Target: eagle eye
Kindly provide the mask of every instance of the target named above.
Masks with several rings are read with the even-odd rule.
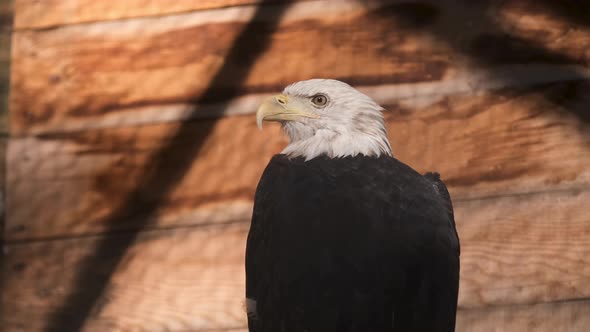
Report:
[[[328,98],[324,95],[320,94],[316,94],[318,95],[314,95],[311,99],[311,102],[316,106],[324,106],[327,104],[328,100]]]

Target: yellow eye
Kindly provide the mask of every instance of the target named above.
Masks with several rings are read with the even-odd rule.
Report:
[[[311,100],[314,105],[319,106],[324,106],[326,105],[328,100],[326,96],[320,94],[318,95],[313,96]]]

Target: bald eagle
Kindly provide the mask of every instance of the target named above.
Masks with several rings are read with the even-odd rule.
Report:
[[[295,83],[285,88],[282,93],[263,102],[256,114],[258,126],[264,121],[278,121],[291,141],[282,152],[271,159],[259,182],[246,249],[246,300],[249,330],[253,332],[408,331],[454,331],[459,282],[459,240],[455,227],[452,205],[448,191],[436,173],[420,174],[393,157],[383,120],[382,108],[370,98],[347,84],[336,80],[313,79]]]

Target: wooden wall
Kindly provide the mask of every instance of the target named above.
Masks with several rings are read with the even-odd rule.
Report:
[[[398,158],[421,171],[438,170],[451,188],[462,245],[462,261],[458,331],[586,331],[590,323],[590,96],[590,8],[580,2],[419,0],[391,1],[274,1],[252,0],[163,1],[15,0],[11,61],[10,108],[10,137],[6,154],[5,216],[0,323],[4,331],[244,331],[244,249],[254,189],[269,158],[287,143],[277,126],[269,125],[259,133],[252,114],[261,98],[294,81],[315,77],[330,77],[348,81],[383,104],[391,143]],[[1,39],[0,68],[7,68],[5,39]],[[0,12],[3,25],[10,7],[2,3]],[[0,71],[0,88],[8,75]]]
[[[4,228],[5,202],[5,166],[8,131],[8,106],[10,78],[10,47],[11,43],[13,2],[12,0],[0,0],[0,233],[3,233]],[[0,246],[4,247],[4,236],[0,237]],[[0,253],[0,265],[3,265],[4,257]],[[0,277],[0,288],[2,284],[2,280]]]

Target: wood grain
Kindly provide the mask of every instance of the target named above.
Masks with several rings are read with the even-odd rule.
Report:
[[[492,90],[533,88],[553,83],[590,80],[590,68],[579,66],[540,64],[530,64],[528,65],[504,65],[495,67],[493,71],[468,71],[452,79],[440,81],[393,84],[367,85],[354,86],[360,91],[368,95],[381,105],[390,105],[399,103],[425,105],[432,101],[463,94],[481,94]],[[251,93],[224,101],[201,104],[179,103],[160,105],[132,106],[121,112],[117,111],[104,114],[92,114],[68,119],[64,122],[57,122],[29,129],[26,134],[30,136],[41,135],[130,126],[140,126],[171,122],[182,122],[206,119],[214,119],[226,116],[253,114],[262,101],[272,95],[268,93]],[[585,119],[589,116],[575,106],[572,110]],[[560,107],[559,99],[554,107]],[[550,101],[552,96],[547,96]]]
[[[489,305],[524,303],[529,304],[586,297],[590,295],[590,218],[586,207],[590,192],[586,191],[559,192],[531,194],[455,202],[455,217],[461,242],[461,267],[460,306],[465,308]]]
[[[537,332],[582,332],[586,331],[590,325],[590,300],[578,301],[529,305],[509,306],[493,307],[489,308],[466,310],[459,310],[457,317],[457,321],[456,332],[466,331],[491,332],[520,332],[524,331]]]
[[[0,0],[0,135],[8,133],[8,109],[9,97],[10,75],[10,57],[13,15],[13,0]],[[3,153],[6,150],[2,148]],[[5,142],[1,143],[4,145]]]
[[[539,332],[585,332],[590,324],[590,300],[558,303],[512,306],[504,306],[481,309],[459,310],[457,314],[457,321],[456,332],[462,332],[480,331],[483,332],[520,332],[524,331]],[[248,332],[247,328],[225,328],[223,329],[215,329],[214,332]]]
[[[460,307],[480,309],[460,312],[459,325],[464,331],[470,326],[504,326],[511,328],[525,326],[538,329],[545,320],[550,328],[571,319],[568,326],[579,328],[588,322],[588,303],[566,305],[550,304],[531,307],[496,308],[500,305],[525,304],[587,298],[590,294],[590,224],[586,210],[590,191],[576,192],[569,191],[456,202],[457,221],[462,242],[462,261],[460,295]],[[105,293],[98,301],[88,322],[85,331],[113,331],[196,330],[234,328],[244,326],[242,303],[244,291],[243,255],[248,222],[202,227],[182,227],[174,229],[142,232],[124,256],[112,277]],[[5,263],[2,274],[5,284],[0,322],[7,331],[40,331],[50,315],[73,289],[72,283],[84,259],[88,259],[100,241],[102,248],[108,248],[93,265],[96,277],[89,277],[83,286],[91,288],[95,280],[117,260],[117,249],[128,234],[11,244],[6,247]],[[548,315],[549,310],[556,310],[554,314]]]
[[[285,0],[203,0],[196,1],[186,0],[161,1],[157,0],[128,0],[123,2],[112,0],[93,1],[55,0],[36,1],[32,0],[16,0],[16,6],[17,14],[15,20],[15,29],[36,29],[67,25],[101,21],[116,20],[152,16],[161,16],[186,12],[252,4],[285,2]]]
[[[244,326],[244,312],[242,308],[244,293],[244,259],[245,237],[248,227],[247,223],[194,229],[181,229],[143,233],[126,253],[111,279],[105,294],[98,300],[84,331],[197,331],[215,327]],[[6,285],[3,290],[0,323],[5,331],[43,331],[53,311],[58,309],[74,286],[73,282],[85,259],[91,256],[98,242],[106,239],[92,237],[10,246],[7,251],[2,275]],[[81,287],[96,287],[93,282],[116,261],[117,248],[126,242],[124,234],[107,239],[113,252],[106,252],[96,264],[96,274]]]
[[[107,276],[110,282],[88,318],[84,331],[240,331],[245,326],[243,308],[243,254],[254,189],[267,160],[287,143],[276,125],[257,132],[252,115],[180,123],[200,113],[204,116],[250,112],[259,98],[297,80],[321,76],[346,80],[371,92],[387,106],[386,121],[396,156],[421,171],[441,171],[455,200],[456,217],[463,248],[458,331],[585,331],[590,324],[590,222],[587,207],[590,196],[590,103],[588,74],[590,35],[588,24],[561,16],[534,1],[489,1],[466,5],[457,1],[311,1],[291,5],[266,49],[252,68],[245,68],[243,59],[226,59],[233,42],[252,17],[261,0],[153,1],[17,0],[12,61],[12,128],[18,138],[8,141],[5,243],[2,254],[0,325],[5,331],[42,331],[73,291],[88,292]],[[0,0],[0,104],[8,94],[9,34],[11,29],[4,0]],[[224,65],[232,72],[249,72],[244,83],[228,79],[203,96],[213,75]],[[269,22],[276,18],[282,4],[265,5],[254,29],[256,35],[269,33]],[[86,260],[96,259],[84,285],[74,285]],[[177,164],[203,142],[186,174]],[[164,183],[177,176],[181,181],[162,198],[158,193]],[[227,91],[238,84],[240,98],[227,101]],[[162,148],[170,160],[156,160]],[[142,210],[157,205],[155,212],[146,216]],[[170,143],[181,127],[183,135]],[[96,248],[111,248],[95,256]]]
[[[6,238],[28,238],[90,233],[135,228],[140,224],[149,226],[206,223],[249,219],[254,189],[267,162],[286,142],[276,126],[259,133],[253,117],[228,117],[216,123],[212,120],[189,123],[183,132],[187,134],[179,139],[175,145],[169,146],[171,138],[179,128],[180,124],[163,124],[154,126],[122,128],[115,130],[102,130],[46,137],[42,139],[32,138],[11,140],[9,149],[14,159],[9,157],[9,195]],[[124,203],[135,188],[149,177],[158,177],[162,179],[139,193],[142,200],[129,208],[123,219],[113,220],[111,216]],[[187,174],[178,174],[176,161],[192,151],[193,145],[203,143]],[[177,175],[183,179],[162,201],[155,199],[166,182]],[[162,147],[168,148],[170,160],[153,160]],[[161,175],[150,174],[151,164],[166,163]],[[153,216],[145,216],[142,211],[153,204],[159,206]],[[24,201],[25,191],[32,195]],[[52,209],[40,208],[53,203]],[[146,217],[152,217],[152,222],[146,222]]]
[[[175,123],[51,134],[10,140],[8,150],[8,164],[7,223],[5,236],[9,240],[83,234],[134,228],[206,223],[249,218],[252,198],[260,175],[271,156],[281,150],[287,143],[278,126],[270,123],[261,133],[256,127],[253,116],[236,116],[220,119],[185,123],[182,136],[169,146],[171,137],[179,130],[181,124]],[[549,85],[537,89],[519,90],[509,89],[475,96],[461,95],[423,100],[412,99],[388,107],[386,121],[395,156],[420,171],[439,171],[451,189],[454,198],[459,199],[587,186],[590,182],[590,124],[580,117],[590,104],[587,82],[571,82]],[[176,175],[182,179],[170,194],[160,200],[155,200],[161,188],[159,180],[137,193],[141,200],[132,206],[124,217],[113,221],[112,215],[138,186],[145,185],[148,178],[165,180]],[[186,174],[180,174],[176,163],[193,150],[193,145],[203,144]],[[142,210],[153,205],[159,206],[147,225]],[[151,166],[163,162],[165,166],[160,174],[151,174]],[[154,160],[159,150],[165,147],[168,160]],[[561,106],[547,100],[547,96],[560,100]]]
[[[587,64],[590,53],[587,48],[581,49],[570,42],[574,40],[585,42],[590,41],[590,3],[585,2],[574,5],[562,2],[544,1],[504,1],[494,12],[498,20],[504,22],[504,29],[506,33],[518,36],[514,41],[512,49],[497,49],[497,55],[503,52],[519,52],[523,61],[534,62],[536,55],[530,52],[520,52],[524,49],[518,47],[518,43],[529,43],[537,46],[549,53],[553,53],[556,59],[560,56],[568,56],[572,61]]]
[[[397,1],[371,2],[368,6],[353,0],[296,3],[287,10],[268,47],[251,68],[244,68],[242,58],[224,59],[234,40],[256,10],[256,6],[245,6],[171,16],[69,26],[40,31],[22,31],[15,33],[11,106],[13,110],[12,125],[16,134],[54,130],[67,125],[68,121],[87,118],[90,122],[108,113],[131,112],[140,106],[227,102],[227,90],[238,85],[239,94],[276,91],[291,82],[314,77],[329,77],[345,80],[355,85],[374,85],[387,83],[430,82],[450,80],[467,72],[493,70],[494,66],[528,63],[533,59],[535,63],[585,65],[590,55],[585,53],[590,44],[587,32],[566,33],[572,27],[555,18],[547,18],[542,25],[521,23],[515,28],[508,13],[506,20],[466,27],[467,21],[455,15],[470,17],[484,9],[479,5],[465,7],[455,2],[420,1],[403,3]],[[479,46],[494,44],[501,50],[512,45],[503,28],[524,39],[531,35],[535,36],[534,44],[543,43],[560,50],[560,56],[539,51],[528,58],[522,56],[523,51],[503,52],[500,59]],[[231,76],[215,87],[208,87],[210,80],[223,64],[231,72],[249,71],[245,82],[236,82]],[[268,22],[277,18],[278,6],[264,7],[262,20],[253,23],[255,35],[268,33]],[[450,42],[441,36],[432,35],[431,31],[443,31],[447,37],[461,31],[462,38]],[[471,59],[463,50],[472,50],[468,54],[490,58],[482,63]],[[542,38],[563,35],[557,44],[553,39]],[[510,85],[519,83],[509,79]]]
[[[202,96],[214,74],[224,65],[229,73],[243,71],[242,58],[224,59],[237,36],[254,13],[255,6],[224,9],[216,14],[201,11],[180,16],[117,22],[98,23],[91,26],[74,26],[44,31],[25,31],[16,33],[14,45],[13,122],[15,133],[21,133],[32,127],[45,127],[66,122],[70,118],[96,115],[124,110],[128,107],[188,102],[201,98],[207,101],[226,101],[225,91],[237,84],[230,76],[221,85],[208,89],[210,95]],[[438,79],[443,75],[445,58],[431,51],[419,57],[410,56],[423,40],[384,33],[395,27],[395,23],[369,24],[372,19],[366,9],[359,2],[346,1],[295,5],[287,11],[277,32],[273,34],[271,43],[252,67],[241,89],[241,93],[268,91],[275,91],[294,80],[315,77],[356,77],[373,81],[388,77],[387,81],[394,82]],[[278,7],[265,8],[264,19],[254,24],[253,36],[267,33],[268,20],[277,19]],[[308,37],[313,33],[315,43],[308,43]],[[373,49],[365,45],[381,45]],[[346,48],[339,41],[347,40]],[[351,35],[356,37],[348,42]]]
[[[0,63],[10,61],[10,41],[13,28],[13,15],[14,11],[13,4],[13,0],[0,0]]]

